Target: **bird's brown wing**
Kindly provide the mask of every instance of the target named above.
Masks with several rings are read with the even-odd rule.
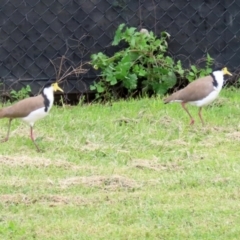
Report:
[[[4,108],[0,110],[0,117],[17,118],[22,118],[28,116],[31,112],[40,108],[44,107],[44,99],[42,95],[37,95],[39,96],[27,98],[20,101],[11,106]]]
[[[174,93],[164,100],[165,103],[168,103],[172,101],[178,101],[187,102],[196,101],[200,100],[204,98],[211,93],[214,89],[213,82],[213,78],[210,76],[205,76],[207,77],[200,78],[194,81],[189,84],[184,88]]]

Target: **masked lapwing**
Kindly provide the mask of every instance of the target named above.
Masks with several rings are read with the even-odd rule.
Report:
[[[45,85],[40,95],[33,97],[26,98],[16,103],[11,106],[0,109],[0,118],[9,118],[8,130],[5,138],[1,141],[4,142],[8,141],[10,132],[11,121],[16,118],[20,118],[22,120],[30,126],[30,136],[32,140],[38,151],[40,151],[40,150],[34,139],[33,132],[33,128],[35,121],[36,121],[47,116],[49,112],[52,107],[54,100],[54,92],[58,90],[62,92],[64,91],[58,86],[58,83],[50,83]]]
[[[185,105],[187,103],[199,107],[199,111],[198,114],[200,118],[203,125],[204,125],[204,122],[201,115],[202,107],[207,105],[211,103],[216,99],[220,92],[223,86],[224,80],[224,75],[228,75],[232,76],[232,75],[225,66],[224,68],[217,70],[214,71],[209,75],[205,77],[200,78],[194,81],[189,84],[184,88],[174,93],[164,100],[165,104],[173,102],[180,102],[183,108],[187,113],[189,116],[191,120],[190,125],[194,124],[194,120]]]

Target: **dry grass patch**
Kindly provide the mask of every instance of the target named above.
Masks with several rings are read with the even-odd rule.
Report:
[[[26,155],[18,156],[6,156],[0,155],[0,164],[12,166],[24,167],[25,166],[45,167],[53,166],[56,167],[68,169],[81,169],[86,167],[79,166],[69,162],[61,160],[51,160],[46,158],[36,157],[31,157]]]
[[[76,185],[84,185],[90,187],[96,187],[104,189],[113,191],[119,189],[131,189],[138,188],[141,186],[138,184],[132,179],[117,175],[109,176],[104,176],[94,175],[96,176],[80,177],[75,177],[64,179],[60,181],[59,182],[62,188],[67,188]]]
[[[85,198],[77,196],[72,196],[52,195],[46,195],[34,197],[31,197],[27,195],[23,194],[3,194],[5,195],[0,195],[0,203],[3,204],[7,205],[14,204],[19,204],[30,205],[39,203],[42,204],[47,205],[51,207],[65,205],[89,205],[94,203],[98,201],[96,198],[94,199]]]
[[[175,139],[170,141],[166,140],[153,140],[155,139],[151,140],[151,143],[156,146],[172,147],[175,146],[188,146],[191,144],[182,139]]]
[[[167,116],[164,116],[160,118],[159,121],[161,124],[161,125],[166,126],[172,126],[172,125],[174,121],[171,117]]]
[[[119,123],[120,126],[124,124],[128,124],[131,123],[135,124],[139,122],[139,120],[137,119],[133,119],[125,117],[120,118],[113,121],[116,123]]]
[[[84,146],[83,144],[80,148],[80,151],[89,151],[104,150],[116,148],[116,146],[112,144],[107,144],[109,145],[103,144],[95,143],[88,141],[87,140]]]
[[[233,132],[226,134],[227,139],[235,140],[240,141],[240,132],[238,131],[233,131]]]
[[[132,161],[132,166],[138,168],[143,169],[147,169],[157,171],[174,171],[183,169],[184,168],[176,163],[171,163],[161,164],[156,161],[158,160],[147,160],[137,159]]]
[[[90,205],[97,202],[98,201],[95,197],[95,199],[91,199],[77,196],[71,196],[53,195],[45,195],[47,196],[42,196],[39,200],[40,203],[44,203],[49,205],[50,206],[55,207],[53,206],[70,205],[80,205],[78,206],[86,205]]]
[[[82,151],[93,151],[98,150],[103,148],[103,146],[99,144],[94,143],[89,141],[86,141],[85,145],[80,148]]]
[[[204,159],[208,159],[209,158],[209,154],[207,153],[195,153],[191,154],[187,152],[187,156],[190,162],[191,161],[196,161],[194,162],[203,161]]]
[[[227,183],[231,180],[230,179],[229,177],[224,177],[218,176],[214,178],[212,182],[215,183]]]

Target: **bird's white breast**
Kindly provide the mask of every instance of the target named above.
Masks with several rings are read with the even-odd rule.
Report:
[[[32,112],[27,116],[21,119],[23,120],[23,121],[31,126],[33,126],[35,122],[36,121],[43,118],[48,115],[49,110],[48,112],[45,112],[45,107],[41,107],[43,108],[40,108]]]
[[[200,107],[207,105],[211,103],[216,99],[219,94],[219,91],[215,90],[213,91],[209,94],[209,95],[202,99],[201,100],[189,102],[189,104],[194,105]]]
[[[46,88],[43,93],[47,98],[49,101],[49,105],[46,112],[45,110],[45,106],[40,108],[33,111],[27,116],[21,119],[23,120],[23,121],[31,126],[33,126],[35,122],[36,121],[45,117],[46,116],[47,116],[53,105],[54,98],[53,91],[52,87],[48,88]]]

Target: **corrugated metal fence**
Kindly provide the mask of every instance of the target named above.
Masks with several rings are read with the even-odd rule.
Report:
[[[184,60],[185,64],[192,63],[205,56],[207,52],[219,62],[227,65],[232,71],[238,68],[240,64],[240,0],[234,0],[0,0],[0,76],[3,89],[13,88],[18,89],[29,84],[35,94],[49,79],[56,79],[56,74],[50,61],[66,55],[71,63],[76,65],[89,60],[92,53],[104,51],[108,54],[112,54],[117,49],[110,46],[116,29],[121,23],[140,28],[144,27],[153,31],[158,35],[162,31],[167,31],[171,36],[169,48],[171,54],[178,59]],[[75,78],[69,78],[65,83],[65,90],[69,93],[81,93],[89,90],[89,86],[96,78],[96,72],[91,69],[87,73]]]

